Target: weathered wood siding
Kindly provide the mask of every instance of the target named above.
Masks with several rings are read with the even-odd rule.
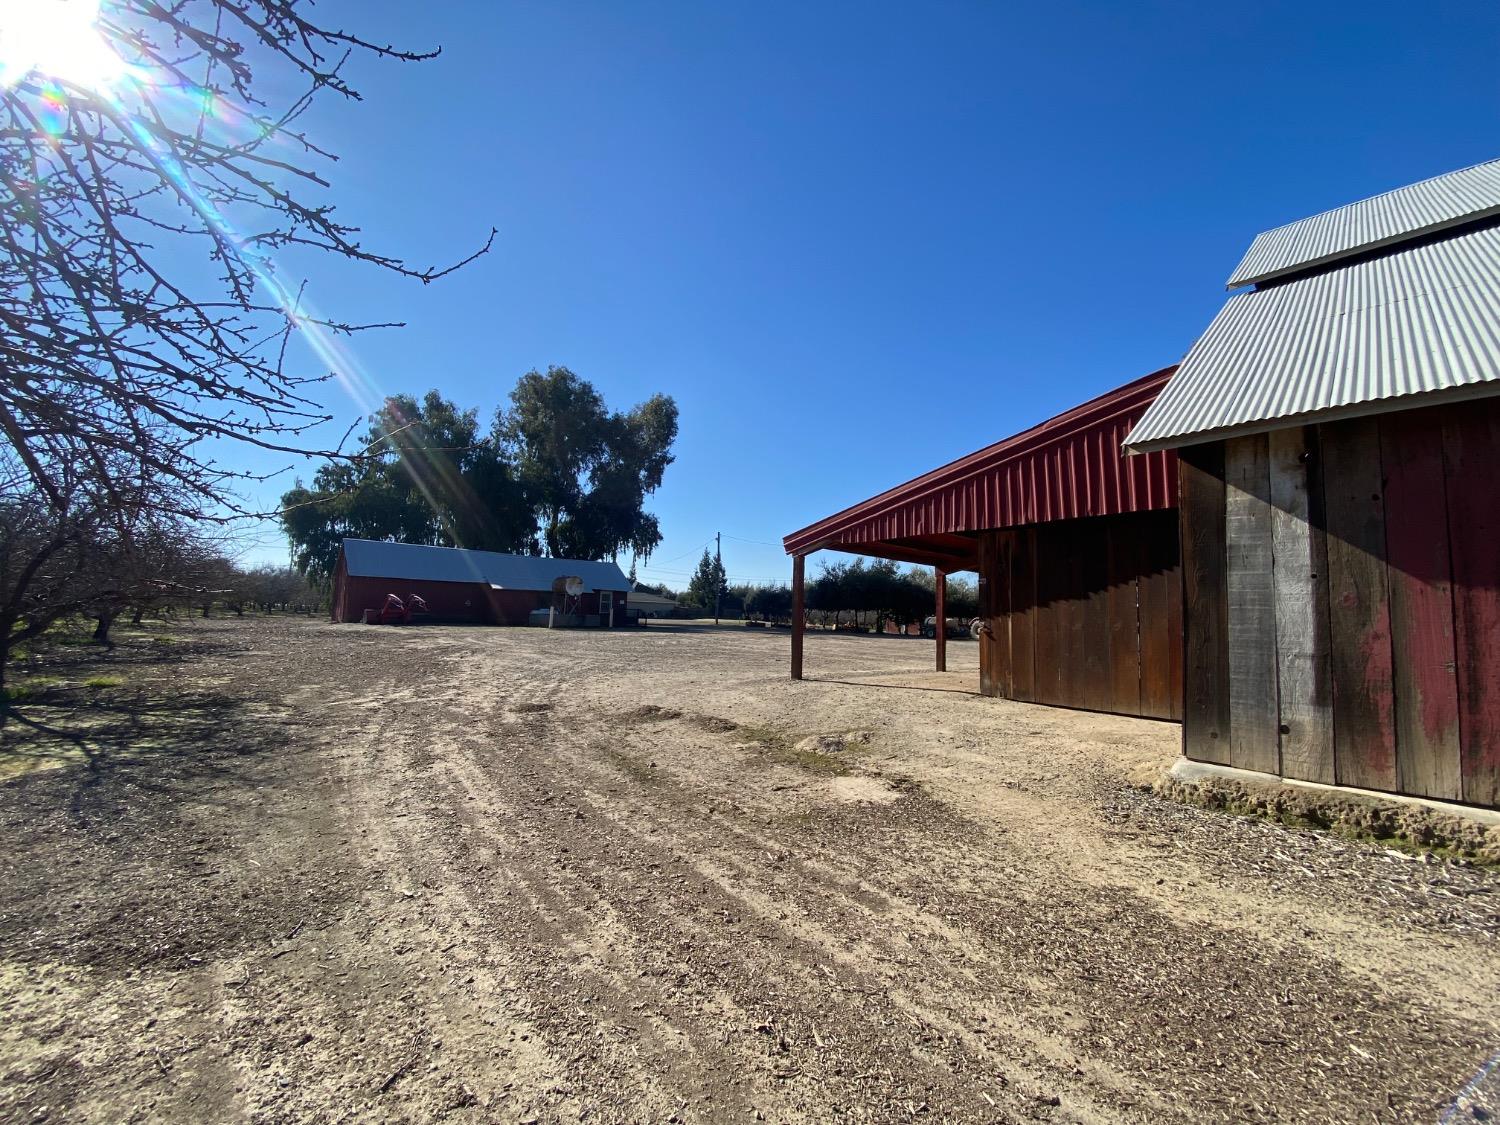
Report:
[[[1072,520],[982,533],[980,543],[981,614],[989,623],[989,633],[981,639],[981,688],[984,694],[1031,702],[1166,719],[1180,719],[1183,677],[1181,587],[1175,512],[1166,511]]]
[[[1224,447],[1221,442],[1186,448],[1179,453],[1179,475],[1185,650],[1183,735],[1186,756],[1196,760],[1227,765],[1230,759],[1229,738],[1229,676],[1225,539],[1226,501]]]
[[[1500,506],[1493,483],[1500,473],[1500,398],[1309,426],[1182,450],[1180,484],[1187,673],[1183,740],[1187,757],[1293,777],[1493,806],[1500,803]]]

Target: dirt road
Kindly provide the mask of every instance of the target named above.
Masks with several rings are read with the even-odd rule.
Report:
[[[113,657],[55,671],[71,682],[41,692],[5,737],[0,768],[60,754],[64,764],[17,774],[0,787],[7,862],[0,876],[0,1112],[3,1120],[500,1121],[1433,1121],[1500,1045],[1500,881],[1494,874],[1179,806],[1131,786],[1176,753],[1176,727],[978,698],[973,645],[950,645],[950,674],[929,673],[930,643],[893,638],[813,636],[804,684],[787,680],[785,634],[689,628],[606,633],[342,626],[274,620],[177,624],[174,638],[128,637]],[[78,710],[79,678],[106,666],[125,679]]]

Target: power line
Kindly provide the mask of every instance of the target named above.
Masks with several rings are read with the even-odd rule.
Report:
[[[744,538],[730,534],[724,532],[724,537],[740,542],[782,549],[784,548],[784,544]]]
[[[691,550],[683,553],[670,559],[664,561],[668,563],[674,562],[693,554],[697,553],[702,550],[706,550],[709,541],[705,541],[701,548]],[[640,564],[640,569],[657,569],[648,562]]]

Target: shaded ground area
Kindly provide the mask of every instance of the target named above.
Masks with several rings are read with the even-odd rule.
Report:
[[[929,673],[930,642],[863,636],[811,636],[808,683],[787,681],[785,634],[685,626],[602,632],[374,628],[289,620],[181,623],[173,641],[130,635],[113,655],[65,659],[2,736],[0,814],[9,860],[0,876],[0,1120],[898,1121],[1435,1121],[1500,1047],[1500,880],[1492,873],[1172,804],[1132,786],[1175,754],[1176,727],[978,698],[972,644],[951,644],[949,675]],[[1482,1120],[1484,1084],[1467,1092],[1453,1120]]]

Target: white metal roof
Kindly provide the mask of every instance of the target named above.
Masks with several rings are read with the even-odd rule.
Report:
[[[499,589],[549,591],[556,577],[577,576],[583,580],[586,591],[628,591],[631,584],[615,563],[528,556],[443,547],[346,538],[342,541],[346,565],[350,576],[433,581],[483,583]]]
[[[630,605],[641,607],[653,607],[665,609],[676,607],[677,603],[674,599],[661,596],[652,592],[634,588],[630,593]]]
[[[1420,405],[1413,395],[1500,394],[1500,227],[1470,232],[1270,287],[1232,296],[1126,439],[1127,449],[1142,452],[1299,423]]]
[[[1500,160],[1493,160],[1406,186],[1262,233],[1254,241],[1227,283],[1230,289],[1281,276],[1473,220],[1500,214]]]

